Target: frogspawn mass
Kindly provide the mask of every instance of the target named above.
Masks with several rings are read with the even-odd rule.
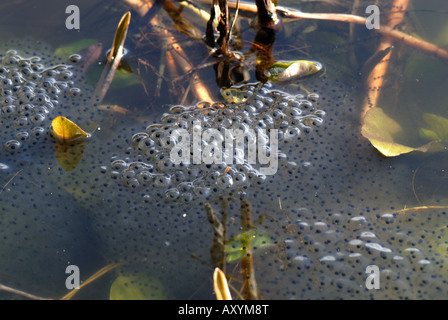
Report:
[[[230,196],[228,239],[240,234],[240,197],[250,202],[254,227],[269,235],[268,245],[253,249],[256,280],[261,296],[266,299],[341,298],[431,298],[447,296],[446,275],[446,239],[443,219],[447,214],[442,209],[426,216],[413,211],[403,215],[396,212],[405,205],[412,206],[407,163],[381,157],[360,134],[357,125],[357,98],[351,86],[341,82],[332,73],[304,82],[304,89],[276,90],[268,84],[249,84],[231,89],[224,94],[230,101],[210,105],[174,106],[154,124],[145,126],[131,119],[113,119],[92,102],[92,90],[85,82],[82,68],[76,66],[79,55],[67,60],[54,56],[50,48],[41,43],[12,41],[2,54],[0,134],[2,145],[0,167],[4,187],[0,195],[0,282],[44,296],[53,296],[62,290],[67,263],[77,264],[83,274],[91,274],[106,262],[125,262],[122,272],[149,275],[159,279],[170,298],[211,298],[210,247],[212,243],[212,230],[205,216],[203,204],[207,200],[219,209],[220,198]],[[242,142],[245,151],[253,141],[249,135],[258,128],[266,129],[266,138],[270,129],[278,129],[279,165],[275,175],[262,175],[258,163],[224,161],[220,163],[176,165],[169,157],[174,143],[170,133],[181,128],[192,134],[195,119],[205,128],[215,128],[224,136],[226,129],[238,129],[249,134]],[[82,160],[74,170],[67,172],[61,168],[55,156],[55,143],[50,137],[50,121],[59,115],[67,117],[82,127],[91,125],[98,129],[87,142]],[[365,286],[368,265],[376,265],[381,273],[380,290],[371,290]],[[207,141],[202,135],[201,148],[226,142],[217,136]]]

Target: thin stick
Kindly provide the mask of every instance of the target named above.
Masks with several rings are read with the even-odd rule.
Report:
[[[0,189],[0,195],[5,189],[12,181],[23,169],[21,169],[15,173],[5,184],[2,189],[1,191]]]
[[[245,250],[245,254],[241,260],[241,270],[243,277],[243,284],[244,296],[245,300],[260,300],[260,296],[259,294],[258,287],[255,276],[255,268],[253,262],[253,253],[251,247],[250,240],[246,245]],[[243,232],[249,230],[254,227],[251,220],[251,206],[249,202],[242,199],[240,203],[241,211],[241,228]]]
[[[10,287],[0,284],[0,290],[23,296],[30,299],[35,300],[49,300],[51,299],[44,298],[27,293]]]
[[[104,267],[98,271],[81,284],[78,289],[75,289],[71,291],[67,294],[60,299],[62,300],[70,300],[75,294],[79,292],[79,290],[110,271],[122,265],[124,263],[113,263]]]

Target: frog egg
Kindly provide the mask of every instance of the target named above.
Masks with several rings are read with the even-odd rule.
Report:
[[[129,178],[131,179],[127,179],[126,178],[125,183],[130,189],[135,190],[140,186],[140,184],[138,180],[139,179],[133,178]]]
[[[180,114],[186,111],[188,109],[184,106],[180,105],[174,105],[176,106],[172,106],[169,110],[169,113],[174,114]]]
[[[22,68],[21,73],[22,71],[23,76],[28,79],[30,79],[33,74],[34,74],[33,71],[30,66],[25,66],[27,67]]]
[[[37,127],[33,128],[30,132],[30,136],[36,138],[37,138],[45,134],[45,129],[42,127]]]
[[[128,168],[128,164],[123,160],[113,160],[115,161],[111,162],[111,169],[114,170],[121,170],[126,169]]]
[[[70,88],[67,94],[69,95],[67,96],[73,97],[77,97],[81,95],[82,93],[81,89],[77,88]]]
[[[286,118],[282,119],[278,119],[275,123],[275,128],[280,130],[284,130],[285,129],[289,126],[290,126],[291,118]]]
[[[173,201],[179,198],[181,194],[177,188],[170,188],[165,191],[164,198],[169,201]]]
[[[30,65],[32,70],[35,72],[42,72],[44,69],[44,65],[39,63],[33,63]]]
[[[266,129],[267,127],[266,123],[262,120],[261,119],[257,120],[255,124],[255,128]]]
[[[45,105],[50,102],[50,98],[47,94],[41,93],[39,93],[33,98],[33,102],[39,105]]]
[[[31,104],[22,104],[17,107],[17,113],[22,116],[29,116],[31,115],[34,108],[35,107]]]
[[[256,100],[252,102],[252,106],[255,107],[258,112],[260,112],[260,110],[264,108],[264,105],[262,101],[260,100]]]
[[[2,103],[2,104],[6,105],[13,104],[15,99],[15,97],[13,96],[7,96],[3,98]]]
[[[159,139],[161,147],[164,148],[171,148],[176,145],[176,141],[175,140],[172,136],[171,134],[166,134]]]
[[[65,81],[69,80],[73,78],[73,74],[72,72],[68,70],[63,70],[65,71],[60,72],[58,76],[57,75],[57,79],[61,80],[65,80]]]
[[[199,197],[208,197],[211,193],[211,189],[207,187],[206,187],[196,186],[198,187],[194,187],[193,190],[194,194]]]
[[[312,125],[318,127],[319,127],[323,124],[324,120],[322,118],[318,117],[314,117],[312,121]]]
[[[301,115],[302,114],[302,110],[300,108],[294,107],[289,107],[284,110],[285,115],[286,115],[290,117],[296,117]]]
[[[193,183],[189,182],[182,182],[177,185],[177,189],[182,193],[189,192],[193,189]]]
[[[301,131],[302,132],[306,134],[308,134],[312,132],[313,130],[313,128],[302,123],[301,122],[298,126]]]
[[[313,102],[317,102],[319,98],[319,94],[315,93],[311,93],[307,95],[306,99]]]
[[[264,122],[266,126],[266,128],[274,128],[274,121],[273,117],[266,113],[262,118],[262,119]]]
[[[192,202],[194,198],[192,194],[188,192],[184,193],[182,193],[179,198],[180,202],[184,203],[188,203]]]
[[[157,169],[162,172],[166,171],[170,169],[174,168],[174,163],[168,158],[164,159],[161,159],[161,160],[157,162]]]
[[[36,125],[38,125],[42,124],[45,120],[46,119],[45,115],[40,113],[38,113],[31,115],[29,118],[32,123]]]
[[[29,134],[28,132],[24,131],[20,132],[19,131],[16,135],[16,140],[23,142],[24,141],[28,140],[30,135]]]
[[[231,174],[231,175],[236,186],[239,186],[245,183],[246,181],[246,175],[244,173],[238,172]]]
[[[26,80],[20,73],[16,72],[12,75],[12,80],[13,84],[19,85],[23,83]]]
[[[138,150],[142,151],[146,153],[146,151],[152,148],[154,148],[155,144],[154,140],[148,137],[144,138],[138,142]]]
[[[125,181],[135,177],[135,175],[136,175],[134,170],[131,170],[127,169],[122,172],[122,176]]]
[[[282,119],[286,116],[285,115],[282,110],[276,108],[271,111],[271,115],[273,120],[276,121],[280,119]]]
[[[323,118],[326,116],[326,112],[322,110],[315,110],[313,114],[318,117]]]
[[[171,180],[169,176],[161,175],[155,175],[153,181],[153,185],[158,188],[166,187],[170,185]]]
[[[257,110],[263,107],[262,103],[258,105],[259,107],[258,109],[257,106],[253,105],[245,105],[242,109],[242,111],[247,112],[248,115],[253,115],[257,113],[258,112]]]
[[[16,55],[5,55],[2,60],[2,64],[6,66],[11,66],[15,65],[20,61],[20,57]]]
[[[43,76],[49,78],[56,77],[59,72],[53,69],[45,69],[47,70],[43,70],[42,73]]]
[[[8,105],[4,105],[1,109],[3,114],[7,116],[8,115],[12,115],[16,113],[16,106],[11,104],[6,104]]]
[[[177,172],[176,170],[172,176],[171,177],[171,181],[172,179],[173,183],[180,183],[185,181],[186,179],[185,175],[183,171],[177,170]]]
[[[79,54],[73,54],[68,57],[69,62],[74,63],[74,64],[80,62],[82,58],[83,57]]]
[[[150,136],[151,139],[155,141],[154,142],[160,146],[160,140],[164,135],[164,131],[163,131],[159,129],[160,130],[157,130],[151,133]]]
[[[5,149],[8,151],[12,152],[17,150],[21,147],[21,143],[19,141],[15,140],[10,140],[5,143]]]
[[[234,182],[232,176],[226,173],[222,174],[217,178],[216,185],[222,188],[227,188],[232,186]]]
[[[272,97],[266,96],[264,97],[263,97],[262,101],[265,105],[269,106],[273,105],[274,101],[274,99]]]
[[[19,117],[14,121],[14,125],[17,127],[23,127],[27,126],[29,122],[28,123],[28,118],[25,116],[21,116]]]
[[[131,141],[132,145],[137,146],[141,141],[149,136],[146,132],[140,132],[135,134],[134,134],[131,139]]]
[[[314,108],[314,107],[311,101],[305,100],[300,100],[299,103],[300,103],[299,107],[306,110],[313,110]]]
[[[137,174],[136,177],[140,184],[141,184],[144,186],[150,185],[148,184],[152,182],[153,182],[154,177],[153,176],[149,171],[142,171]]]
[[[284,132],[284,138],[287,139],[298,138],[300,135],[300,129],[296,127],[293,126],[289,126],[291,127],[286,128]]]
[[[0,79],[1,79],[0,83],[1,85],[4,89],[8,89],[12,87],[13,85],[13,84],[12,80],[3,76]]]

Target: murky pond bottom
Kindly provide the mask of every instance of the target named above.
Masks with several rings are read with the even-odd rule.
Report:
[[[298,86],[280,87],[292,97],[312,91],[320,96],[313,108],[326,111],[322,123],[296,139],[280,141],[279,148],[289,159],[280,161],[277,173],[265,177],[266,181],[232,190],[228,211],[228,240],[241,234],[241,195],[250,204],[253,229],[263,236],[263,241],[253,248],[253,274],[262,299],[426,299],[447,297],[446,224],[443,197],[436,193],[431,199],[433,207],[423,210],[413,209],[424,206],[415,196],[413,185],[416,160],[411,157],[385,158],[361,135],[359,126],[360,106],[364,98],[359,89],[330,70],[325,75],[308,79]],[[67,265],[78,265],[83,280],[108,263],[122,262],[119,273],[157,278],[154,296],[170,299],[213,299],[211,248],[213,244],[213,229],[207,218],[204,203],[211,203],[217,212],[222,212],[221,196],[229,191],[225,186],[215,189],[205,198],[198,195],[198,190],[191,191],[191,196],[168,201],[164,197],[163,180],[134,189],[131,183],[138,172],[129,173],[126,179],[115,161],[123,159],[124,163],[141,162],[150,157],[136,147],[134,134],[145,131],[146,125],[131,117],[114,116],[100,109],[79,114],[78,109],[92,93],[88,85],[79,84],[83,97],[61,96],[62,105],[61,114],[76,117],[78,124],[87,125],[94,120],[98,129],[86,143],[80,163],[72,171],[64,171],[56,158],[55,143],[48,135],[27,140],[22,149],[14,152],[2,149],[0,153],[2,188],[0,194],[0,283],[41,296],[55,298],[66,294]],[[110,284],[116,274],[111,273],[96,296],[91,298],[107,298]],[[227,272],[238,269],[241,259],[227,263]],[[240,273],[234,271],[232,285],[241,287]],[[2,141],[11,139],[8,130],[0,130]],[[371,280],[371,270],[380,272],[380,278]],[[186,170],[193,176],[197,173],[193,163]],[[4,299],[15,298],[12,294],[0,293]],[[2,113],[2,126],[10,122]],[[212,170],[200,163],[201,172]],[[372,283],[379,283],[379,289],[371,288]],[[214,118],[212,113],[200,119]],[[159,116],[152,121],[162,122]]]

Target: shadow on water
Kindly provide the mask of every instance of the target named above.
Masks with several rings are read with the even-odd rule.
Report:
[[[360,114],[365,92],[358,73],[378,44],[379,37],[360,27],[354,29],[350,40],[347,24],[309,21],[285,22],[283,30],[275,35],[275,41],[264,47],[250,21],[242,19],[236,27],[236,49],[248,55],[244,63],[224,66],[208,56],[208,51],[201,41],[187,38],[172,27],[169,19],[161,14],[160,20],[150,23],[134,15],[125,47],[130,51],[125,58],[134,72],[113,85],[104,102],[109,108],[98,108],[87,103],[92,91],[88,73],[75,67],[75,83],[85,95],[80,97],[58,92],[53,99],[61,101],[59,114],[76,119],[77,124],[94,132],[86,144],[81,161],[70,172],[62,169],[55,155],[54,141],[47,135],[29,138],[18,152],[0,151],[0,283],[44,297],[58,298],[65,294],[66,266],[72,263],[80,267],[82,280],[110,262],[124,262],[126,266],[108,276],[112,279],[118,274],[149,276],[159,280],[155,290],[163,291],[163,297],[173,299],[211,299],[213,266],[210,255],[213,239],[213,229],[206,217],[205,202],[222,209],[220,197],[230,195],[227,211],[227,240],[241,237],[241,197],[250,202],[253,227],[264,239],[252,248],[254,272],[262,299],[360,299],[447,298],[446,279],[446,194],[430,184],[445,184],[445,155],[412,154],[389,158],[382,156],[360,133]],[[310,103],[300,105],[306,115],[322,109],[326,113],[321,126],[302,121],[298,124],[304,133],[299,139],[281,141],[279,148],[289,159],[280,161],[276,174],[240,187],[210,182],[212,169],[203,164],[195,168],[182,168],[183,177],[160,167],[161,158],[149,154],[151,146],[142,146],[136,132],[146,139],[155,133],[144,129],[151,123],[160,123],[169,106],[185,99],[185,106],[196,103],[191,77],[166,74],[161,88],[156,90],[164,40],[172,38],[181,46],[215,101],[222,101],[215,77],[235,71],[233,81],[254,82],[264,75],[255,59],[291,60],[308,59],[323,62],[326,73],[295,83],[275,87],[284,91],[281,96],[293,100],[301,99]],[[103,42],[106,51],[118,20],[127,8],[122,2],[81,1],[79,5],[83,19],[79,32],[63,28],[66,4],[62,1],[43,1],[30,13],[24,0],[3,8],[31,22],[25,26],[2,20],[11,38],[27,35],[47,41],[50,46],[8,48],[1,49],[2,59],[8,49],[36,52],[47,58],[42,63],[63,63],[53,58],[54,49],[85,38]],[[407,142],[423,142],[416,132],[409,131],[408,122],[420,128],[421,121],[410,116],[424,112],[427,107],[411,101],[426,101],[433,113],[443,114],[444,91],[440,88],[428,93],[413,89],[444,81],[420,70],[418,62],[437,69],[438,61],[399,45],[389,81],[397,90],[388,89],[380,102],[409,132]],[[237,105],[233,116],[245,117],[244,108],[261,101],[270,113],[274,88],[261,89],[248,86],[239,88],[237,95],[255,89],[254,97]],[[215,106],[207,113],[193,108],[189,117],[216,124],[228,109]],[[369,290],[366,286],[366,268],[375,264],[381,271],[381,290]],[[79,297],[108,299],[110,283],[94,288],[84,288]],[[145,181],[146,172],[170,179],[169,186],[177,188],[176,201],[168,202],[163,199],[168,188],[164,180]],[[343,6],[343,2],[339,8],[324,4],[308,4],[304,10],[354,12],[360,14],[363,10]],[[237,258],[225,264],[235,287],[242,287],[239,271],[241,260]],[[11,138],[12,120],[1,113],[0,137],[3,143]],[[425,19],[416,7],[407,17],[415,28]],[[249,172],[213,167],[222,176]],[[47,11],[61,19],[49,19],[50,27],[40,27]],[[207,184],[213,185],[209,197],[202,197]],[[93,65],[89,72],[100,74],[101,66]],[[0,293],[1,298],[16,298],[12,294]],[[160,166],[151,172],[145,164]],[[410,81],[401,75],[413,75]],[[416,60],[414,67],[408,60]],[[173,124],[163,123],[172,129]]]

